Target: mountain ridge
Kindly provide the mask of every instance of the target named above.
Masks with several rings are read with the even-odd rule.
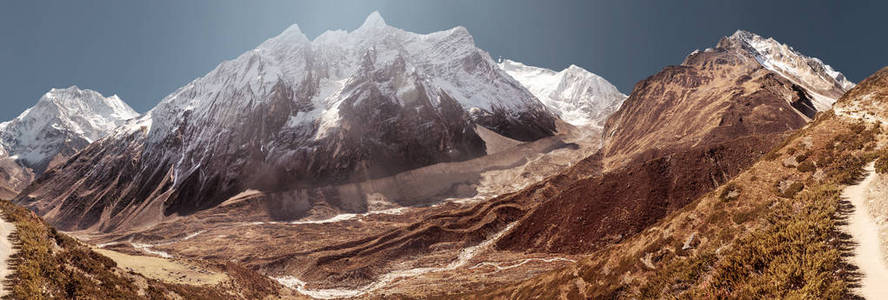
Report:
[[[564,120],[572,125],[580,127],[589,127],[600,131],[607,117],[618,109],[627,96],[602,77],[573,64],[560,71],[526,65],[522,63],[506,59],[499,62],[499,66],[528,89],[538,98]]]
[[[96,140],[100,139],[129,119],[135,118],[139,115],[116,95],[106,97],[95,91],[72,86],[64,89],[52,89],[43,95],[33,107],[29,108],[12,120],[0,123],[0,182],[0,186],[11,194],[24,188],[34,177],[39,175],[49,168],[63,161]]]

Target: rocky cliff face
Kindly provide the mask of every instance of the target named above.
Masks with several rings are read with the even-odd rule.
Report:
[[[554,134],[556,118],[536,98],[497,66],[487,53],[475,47],[471,35],[462,27],[424,35],[389,27],[376,12],[356,31],[329,31],[311,41],[295,26],[174,92],[144,116],[118,129],[112,136],[93,145],[58,170],[44,176],[19,199],[62,228],[111,230],[123,224],[132,225],[174,214],[187,214],[216,205],[249,187],[272,192],[362,181],[440,162],[459,161],[486,155],[486,145],[474,129],[480,125],[502,136],[521,141],[530,141]],[[345,210],[367,209],[359,205]]]
[[[828,110],[834,102],[846,92],[855,86],[852,82],[848,81],[843,74],[835,70],[830,66],[823,63],[820,59],[806,56],[790,46],[781,43],[771,38],[766,39],[748,31],[739,30],[732,35],[721,40],[717,48],[739,48],[751,55],[765,68],[787,79],[803,88],[811,98],[816,108],[820,111]]]
[[[40,175],[49,168],[65,160],[94,141],[100,139],[127,120],[139,115],[116,96],[106,97],[92,90],[83,90],[73,86],[65,89],[53,89],[41,97],[35,106],[27,110],[15,119],[0,124],[0,190],[0,194],[15,194],[32,181],[34,176]]]

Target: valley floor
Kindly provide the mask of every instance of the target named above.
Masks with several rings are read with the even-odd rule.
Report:
[[[9,267],[9,260],[13,252],[13,248],[10,236],[15,230],[15,225],[0,218],[0,281],[11,274],[11,270]],[[8,293],[7,287],[0,285],[0,296],[6,296]]]
[[[852,262],[858,266],[862,275],[861,281],[860,294],[867,299],[879,299],[888,294],[888,271],[881,248],[880,233],[880,228],[876,221],[869,212],[868,202],[873,193],[873,184],[877,177],[872,162],[865,169],[867,176],[863,181],[855,185],[849,186],[844,190],[843,195],[854,207],[853,213],[849,216],[847,229],[857,244]]]

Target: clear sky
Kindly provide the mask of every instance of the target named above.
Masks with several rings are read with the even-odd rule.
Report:
[[[514,0],[380,1],[168,0],[0,1],[0,120],[9,120],[34,103],[50,88],[74,85],[96,90],[106,95],[117,94],[139,112],[147,111],[166,95],[211,70],[222,61],[231,59],[276,35],[292,24],[298,24],[311,39],[329,29],[356,29],[373,10],[379,11],[388,24],[410,31],[426,33],[463,25],[472,33],[479,47],[488,51],[495,58],[502,57],[558,70],[576,64],[604,77],[628,94],[635,83],[669,65],[679,64],[692,50],[714,46],[720,38],[742,28],[788,44],[808,55],[820,58],[856,82],[888,63],[888,1],[654,1],[532,1]]]

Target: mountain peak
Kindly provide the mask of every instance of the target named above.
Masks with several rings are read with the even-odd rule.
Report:
[[[298,24],[291,25],[277,36],[268,41],[273,41],[274,44],[279,44],[304,43],[310,41],[306,35],[302,31]]]
[[[299,34],[304,35],[304,34],[301,30],[300,26],[297,24],[292,24],[281,33],[283,34],[290,35]]]
[[[574,64],[572,64],[562,71],[572,73],[584,73],[582,74],[589,73],[591,74],[592,73],[587,70]]]
[[[833,102],[847,91],[854,87],[854,83],[847,80],[845,76],[817,58],[807,56],[790,46],[782,43],[772,38],[765,38],[757,34],[743,30],[737,30],[734,34],[721,40],[718,45],[719,48],[732,49],[739,49],[753,56],[760,65],[804,87],[807,91],[811,92],[818,110],[824,110],[829,109]]]
[[[36,105],[28,109],[16,118],[5,123],[0,129],[0,144],[6,151],[8,155],[15,155],[38,173],[42,172],[48,165],[48,161],[60,153],[70,155],[90,143],[103,137],[125,121],[139,116],[136,112],[116,96],[106,97],[95,91],[74,86],[61,89],[53,88],[39,99]]]
[[[618,89],[601,77],[578,66],[572,64],[560,72],[556,72],[550,69],[526,65],[520,62],[504,59],[499,64],[500,68],[525,87],[550,109],[560,116],[563,120],[575,126],[597,128],[601,128],[606,118],[618,109],[627,96],[621,93]]]
[[[74,85],[67,88],[53,88],[42,96],[38,101],[37,107],[44,105],[50,105],[58,108],[59,112],[64,111],[71,114],[90,114],[113,115],[117,118],[127,119],[139,116],[136,112],[119,98],[116,94],[107,98],[97,91],[86,89],[82,89]]]
[[[731,36],[728,37],[730,38],[738,40],[748,40],[753,39],[757,37],[761,38],[760,37],[759,35],[749,31],[741,29],[737,29]]]
[[[387,25],[381,15],[378,11],[373,11],[365,20],[363,24],[359,27],[362,28],[376,28],[383,27]]]
[[[77,91],[82,90],[76,85],[72,85],[66,88],[53,88],[49,91],[51,92],[56,91]]]

